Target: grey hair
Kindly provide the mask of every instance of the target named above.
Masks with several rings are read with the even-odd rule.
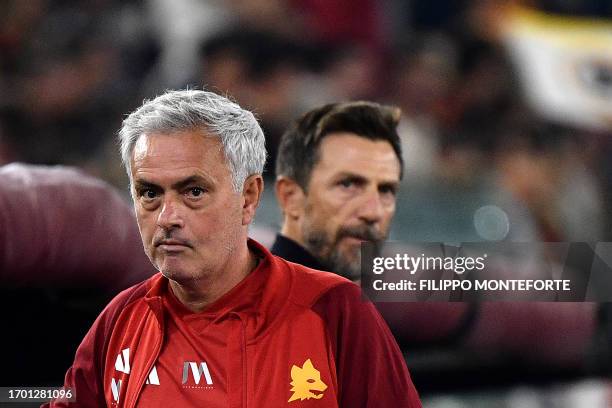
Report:
[[[122,160],[131,182],[130,167],[131,155],[136,142],[141,135],[147,133],[160,133],[165,134],[189,130],[202,130],[220,138],[232,178],[233,187],[236,192],[240,192],[247,177],[262,173],[266,159],[265,138],[262,130],[254,115],[237,104],[224,97],[211,92],[198,90],[169,91],[151,100],[147,100],[124,120],[118,135]]]

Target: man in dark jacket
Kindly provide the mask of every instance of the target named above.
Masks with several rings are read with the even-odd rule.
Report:
[[[395,212],[396,194],[402,175],[403,164],[400,142],[396,129],[400,114],[399,109],[367,102],[353,102],[341,104],[330,104],[311,111],[293,124],[282,138],[276,168],[276,194],[284,215],[283,227],[272,248],[272,252],[315,268],[332,271],[353,280],[358,279],[360,270],[360,245],[362,241],[383,241],[387,236],[392,218]]]
[[[291,124],[281,139],[276,165],[276,194],[283,216],[283,225],[270,251],[284,258],[320,270],[331,271],[356,281],[360,272],[360,245],[362,241],[381,242],[387,237],[396,204],[396,192],[401,181],[403,164],[400,141],[396,128],[400,118],[400,109],[369,102],[349,102],[324,105],[306,113]],[[512,353],[558,364],[574,365],[584,356],[595,329],[595,305],[587,303],[505,303],[380,303],[379,309],[401,344],[461,344],[481,350]]]
[[[283,225],[270,251],[288,260],[321,270],[332,271],[355,281],[359,279],[360,267],[360,245],[362,241],[382,242],[388,234],[396,203],[396,192],[403,174],[403,163],[400,139],[396,130],[400,117],[400,109],[369,102],[349,102],[324,105],[308,112],[294,122],[282,137],[276,164],[276,196],[283,214]],[[466,304],[414,304],[406,308],[391,304],[381,307],[381,311],[399,340],[422,340],[430,343],[461,331],[474,315]],[[426,324],[419,324],[425,318]]]

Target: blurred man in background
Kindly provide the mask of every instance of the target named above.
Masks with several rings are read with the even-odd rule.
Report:
[[[332,271],[355,281],[360,279],[360,250],[362,242],[382,243],[388,236],[396,206],[396,196],[403,174],[403,158],[397,128],[400,118],[400,109],[370,102],[349,102],[323,105],[308,112],[293,123],[282,137],[276,164],[276,195],[283,214],[283,225],[270,251],[286,259],[320,270]],[[398,307],[393,304],[379,307],[399,342],[426,342],[430,345],[461,332],[472,319],[473,310],[466,304],[412,304],[407,307]]]
[[[294,122],[282,137],[276,164],[276,195],[283,214],[283,225],[270,251],[284,258],[317,269],[334,272],[356,281],[360,279],[360,247],[362,242],[382,243],[388,235],[396,206],[396,195],[402,176],[403,161],[400,140],[396,130],[400,116],[400,109],[369,102],[350,102],[324,105],[308,112]],[[595,305],[575,303],[485,303],[378,303],[378,307],[402,346],[419,344],[429,347],[442,344],[478,348],[484,357],[489,351],[514,353],[559,366],[576,364],[584,356],[595,329]],[[514,336],[506,336],[509,330]],[[418,374],[414,380],[419,384]]]
[[[360,247],[362,241],[382,242],[387,236],[392,218],[395,211],[395,195],[400,183],[403,165],[400,142],[396,129],[400,114],[399,109],[366,102],[351,102],[344,104],[329,104],[309,112],[293,125],[283,136],[276,165],[277,170],[276,194],[284,215],[283,227],[272,248],[272,252],[291,260],[305,263],[319,269],[330,270],[353,280],[359,279],[360,269]]]

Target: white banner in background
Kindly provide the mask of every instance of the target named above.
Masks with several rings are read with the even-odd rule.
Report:
[[[523,89],[529,102],[535,110],[545,117],[563,123],[576,125],[595,130],[612,129],[612,20],[597,20],[574,17],[561,17],[517,7],[510,13],[503,30],[504,41],[518,70]]]

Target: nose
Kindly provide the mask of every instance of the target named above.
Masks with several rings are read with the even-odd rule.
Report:
[[[182,228],[184,225],[183,219],[180,214],[179,207],[180,204],[177,203],[170,198],[166,198],[162,204],[157,220],[157,225],[161,228],[167,230],[178,228]]]
[[[362,201],[358,209],[358,217],[364,222],[368,224],[375,224],[379,222],[383,219],[384,215],[384,206],[379,193],[375,188],[366,192],[365,193]]]

